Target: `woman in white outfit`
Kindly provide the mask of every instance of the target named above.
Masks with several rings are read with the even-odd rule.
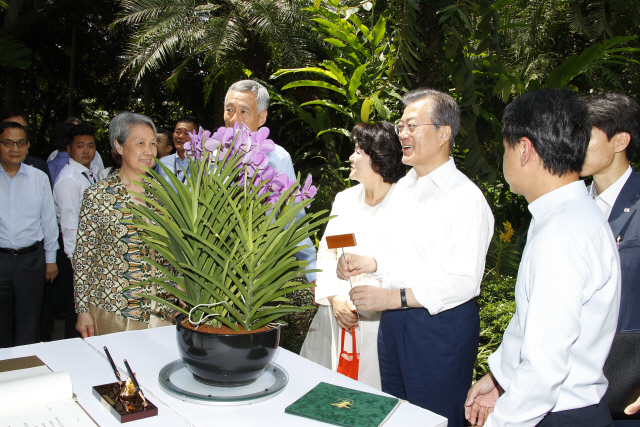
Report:
[[[341,328],[348,329],[355,326],[357,344],[360,355],[359,381],[381,390],[377,348],[377,337],[380,313],[360,311],[358,320],[355,309],[349,298],[350,283],[336,278],[337,257],[342,255],[342,250],[328,249],[325,236],[355,233],[357,246],[344,248],[345,252],[355,253],[360,255],[368,253],[378,238],[382,237],[390,220],[385,214],[397,181],[405,175],[406,170],[402,162],[401,146],[392,124],[388,122],[378,122],[374,124],[360,123],[353,128],[352,137],[355,144],[355,151],[350,157],[351,167],[350,178],[361,183],[336,195],[331,214],[337,216],[328,223],[317,254],[317,268],[323,271],[317,275],[316,302],[320,305],[311,325],[301,351],[300,355],[335,371],[338,366],[341,341]],[[365,273],[352,278],[352,285],[381,285]],[[352,335],[348,331],[345,335],[345,350],[351,351]]]

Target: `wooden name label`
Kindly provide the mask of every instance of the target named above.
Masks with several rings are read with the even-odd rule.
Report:
[[[355,234],[351,233],[352,234],[346,234],[330,236],[326,237],[327,244],[329,249],[332,249],[356,246],[356,241]]]

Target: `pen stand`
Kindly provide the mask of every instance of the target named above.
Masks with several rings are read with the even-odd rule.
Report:
[[[129,398],[125,399],[120,397],[121,386],[116,382],[107,384],[95,386],[93,388],[93,393],[101,402],[120,423],[124,423],[158,415],[158,408],[147,399],[145,407],[142,399],[138,393]]]

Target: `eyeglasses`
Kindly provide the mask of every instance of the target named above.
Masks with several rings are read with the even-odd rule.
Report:
[[[436,126],[440,126],[440,125],[436,123],[422,124],[410,124],[406,125],[402,123],[394,125],[395,131],[398,136],[406,130],[410,131],[409,132],[409,133],[413,133],[418,126],[431,125]]]
[[[19,148],[23,148],[27,147],[28,143],[27,139],[22,139],[18,141],[14,141],[9,139],[6,139],[0,142],[8,149],[11,149],[15,143]]]

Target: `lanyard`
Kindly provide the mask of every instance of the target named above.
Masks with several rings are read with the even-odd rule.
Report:
[[[178,169],[178,156],[176,153],[176,157],[174,159],[174,174],[182,183],[186,184],[187,177],[183,168]],[[181,172],[182,174],[182,178],[178,177]]]
[[[97,182],[94,175],[90,172],[89,171],[85,171],[81,174],[89,181],[90,185],[94,184]]]

